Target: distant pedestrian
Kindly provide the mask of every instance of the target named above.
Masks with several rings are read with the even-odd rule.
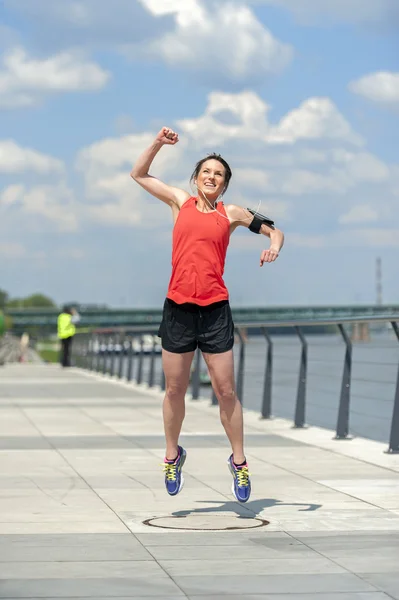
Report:
[[[132,178],[148,192],[171,207],[174,223],[172,261],[172,272],[159,333],[162,340],[163,369],[165,374],[166,388],[163,410],[166,445],[166,454],[164,464],[166,489],[171,496],[178,494],[184,483],[182,469],[187,453],[178,443],[185,412],[185,395],[189,382],[191,365],[197,346],[202,351],[220,407],[220,417],[232,447],[228,465],[233,477],[233,493],[238,501],[245,502],[249,499],[251,488],[248,466],[244,452],[242,408],[235,389],[233,356],[234,328],[229,302],[229,294],[223,279],[226,254],[231,235],[238,226],[244,226],[254,233],[262,233],[271,239],[270,248],[261,252],[260,267],[276,260],[283,245],[284,237],[271,220],[257,212],[234,205],[223,205],[222,196],[227,190],[232,173],[228,164],[220,155],[212,154],[197,163],[190,181],[198,188],[195,197],[180,189],[169,186],[148,173],[155,157],[164,145],[175,145],[179,136],[169,128],[162,128],[149,148],[140,155],[131,172]]]
[[[20,357],[19,361],[22,362],[26,362],[27,358],[27,353],[29,345],[30,338],[28,333],[24,332],[21,337],[20,340]]]
[[[71,367],[71,357],[72,341],[76,331],[75,323],[79,323],[80,317],[75,308],[65,306],[60,314],[59,314],[57,322],[57,329],[58,337],[61,342],[60,364],[64,367]]]

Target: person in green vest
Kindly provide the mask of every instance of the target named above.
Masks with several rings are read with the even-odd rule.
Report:
[[[57,324],[58,337],[61,342],[61,351],[60,362],[63,367],[71,367],[71,351],[72,341],[76,331],[75,323],[79,322],[80,318],[75,308],[64,306],[62,313],[61,312],[58,317]]]

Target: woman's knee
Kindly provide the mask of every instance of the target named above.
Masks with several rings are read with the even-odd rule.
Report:
[[[235,386],[231,382],[227,382],[222,384],[217,385],[215,392],[218,399],[220,403],[229,403],[235,400],[236,395],[235,392]]]
[[[183,383],[177,382],[166,382],[166,394],[170,399],[175,400],[184,400],[185,395],[187,390],[187,386]]]

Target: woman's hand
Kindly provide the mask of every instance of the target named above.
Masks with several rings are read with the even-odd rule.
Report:
[[[279,255],[279,251],[272,246],[268,249],[262,251],[260,259],[260,266],[262,267],[265,262],[269,263],[273,262],[277,259]]]
[[[165,127],[163,127],[156,137],[156,140],[161,143],[167,145],[175,145],[179,140],[178,134],[173,131],[172,129]]]

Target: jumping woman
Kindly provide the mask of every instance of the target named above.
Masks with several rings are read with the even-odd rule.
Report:
[[[178,134],[165,126],[158,134],[152,144],[138,157],[130,176],[149,193],[170,206],[173,216],[172,272],[163,311],[163,316],[159,331],[162,342],[162,359],[166,385],[163,413],[166,447],[164,465],[166,490],[171,496],[178,495],[184,484],[182,470],[187,452],[178,444],[185,413],[185,396],[189,383],[191,367],[196,348],[200,349],[208,368],[213,388],[219,403],[221,421],[231,445],[232,453],[227,462],[233,477],[232,491],[238,501],[245,502],[250,498],[251,484],[244,450],[243,416],[241,404],[235,391],[233,349],[234,341],[234,328],[227,289],[223,280],[226,254],[231,234],[239,226],[248,227],[253,233],[260,233],[270,238],[270,248],[261,252],[260,265],[276,261],[284,242],[283,233],[274,227],[273,222],[257,212],[234,205],[225,205],[221,200],[229,185],[232,174],[230,167],[220,155],[212,154],[198,162],[190,180],[197,190],[196,196],[166,184],[148,173],[155,157],[164,145],[174,145],[179,142]]]

